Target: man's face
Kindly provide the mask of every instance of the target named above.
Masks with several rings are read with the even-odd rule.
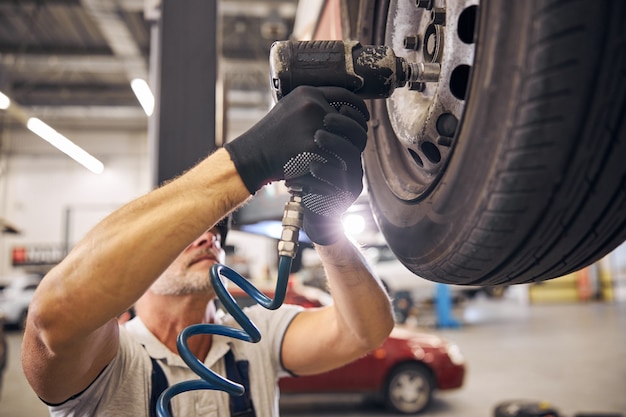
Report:
[[[183,295],[209,292],[213,293],[213,289],[209,279],[209,270],[214,263],[224,263],[225,254],[221,246],[221,238],[218,229],[214,228],[204,233],[186,248],[181,253],[153,284],[150,289],[153,293],[161,295]]]

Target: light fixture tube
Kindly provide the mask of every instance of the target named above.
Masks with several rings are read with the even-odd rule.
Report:
[[[145,80],[140,78],[136,78],[131,81],[131,87],[134,93],[147,116],[151,116],[154,110],[155,101],[154,96],[149,86]]]
[[[103,163],[97,159],[51,127],[39,119],[31,116],[27,121],[27,128],[85,167],[95,174],[101,174],[104,169]]]

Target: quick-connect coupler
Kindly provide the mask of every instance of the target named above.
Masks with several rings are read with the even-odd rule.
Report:
[[[302,204],[302,199],[301,190],[289,189],[292,194],[290,199],[285,205],[282,221],[282,230],[281,237],[278,243],[278,256],[287,256],[293,259],[296,255],[298,248],[299,236],[299,232],[302,227],[303,223],[304,210]]]

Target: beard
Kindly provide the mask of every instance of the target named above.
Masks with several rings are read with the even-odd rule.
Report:
[[[188,295],[192,294],[214,292],[208,272],[196,271],[180,271],[178,272],[168,269],[150,286],[150,291],[158,295],[169,295],[173,296]]]

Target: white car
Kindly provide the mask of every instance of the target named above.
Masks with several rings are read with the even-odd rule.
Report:
[[[389,293],[393,296],[404,293],[410,296],[413,302],[420,303],[428,301],[432,301],[435,296],[436,283],[418,276],[412,272],[399,261],[388,246],[384,245],[367,247],[364,251],[365,256],[374,270],[385,286]]]
[[[364,249],[365,256],[372,266],[377,275],[383,282],[390,294],[395,297],[399,295],[410,297],[412,302],[419,304],[430,303],[435,301],[437,285],[446,285],[453,300],[458,301],[466,298],[470,298],[480,292],[484,293],[489,297],[499,297],[503,295],[505,286],[474,286],[443,284],[439,284],[421,277],[412,272],[398,260],[390,248],[385,245],[378,245],[368,247]]]
[[[39,274],[30,274],[28,275],[22,275],[14,277],[3,277],[2,282],[7,284],[0,293],[0,312],[4,313],[5,319],[5,324],[10,325],[15,325],[23,329],[25,322],[28,308],[34,293],[42,278]]]

